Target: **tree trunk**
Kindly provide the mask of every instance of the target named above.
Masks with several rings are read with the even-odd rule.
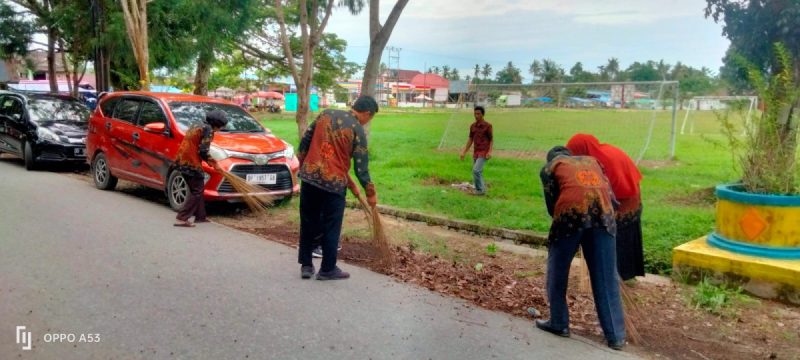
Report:
[[[299,84],[297,84],[298,90],[297,94],[297,98],[298,104],[297,103],[296,122],[297,124],[299,137],[302,138],[308,126],[308,122],[307,118],[310,111],[310,105],[309,107],[310,97],[310,91],[308,86],[304,86],[304,89],[301,91]]]
[[[379,16],[379,0],[370,0],[370,48],[361,85],[361,94],[375,97],[375,87],[380,65],[381,56],[401,13],[409,0],[398,0],[395,4],[385,24],[381,26]]]
[[[136,60],[140,76],[140,86],[142,91],[149,91],[149,62],[148,39],[147,15],[146,8],[147,0],[122,0],[121,2],[125,23],[126,29]]]
[[[194,94],[206,96],[208,93],[208,83],[211,67],[214,60],[214,55],[213,48],[206,48],[202,49],[198,58],[197,62],[194,86]]]
[[[59,91],[57,80],[56,72],[55,57],[55,45],[56,41],[57,33],[55,28],[48,28],[48,45],[47,54],[48,78],[51,92],[55,93]]]

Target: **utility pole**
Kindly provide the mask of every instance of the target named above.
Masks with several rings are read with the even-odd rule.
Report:
[[[399,105],[400,90],[399,85],[399,78],[400,64],[399,66],[401,48],[394,47],[389,45],[386,49],[388,52],[388,62],[387,67],[391,69],[392,60],[395,60],[396,68],[395,78],[396,86],[396,99]]]

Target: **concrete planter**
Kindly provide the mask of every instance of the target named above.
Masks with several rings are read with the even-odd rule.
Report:
[[[707,236],[676,247],[673,251],[673,267],[676,273],[693,274],[710,273],[726,281],[742,285],[747,291],[757,296],[768,298],[779,298],[800,305],[800,196],[786,196],[745,193],[741,186],[736,184],[727,184],[716,187],[717,202],[715,230]]]

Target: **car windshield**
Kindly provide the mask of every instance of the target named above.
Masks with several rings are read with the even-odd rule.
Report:
[[[172,102],[169,105],[173,115],[180,129],[184,132],[193,125],[198,124],[204,121],[206,113],[215,110],[220,110],[226,113],[228,121],[227,126],[219,131],[226,132],[265,132],[264,128],[244,110],[238,106],[225,104],[198,102]]]
[[[31,98],[28,103],[29,113],[31,121],[38,123],[48,121],[71,122],[87,122],[90,114],[89,108],[77,101],[64,99],[52,98]]]

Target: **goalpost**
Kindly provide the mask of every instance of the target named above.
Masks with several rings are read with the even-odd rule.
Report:
[[[758,96],[697,96],[690,99],[686,107],[686,111],[682,123],[680,133],[682,135],[686,134],[686,126],[689,125],[688,134],[694,134],[697,121],[694,119],[698,116],[689,117],[691,113],[724,111],[729,112],[737,112],[742,115],[737,119],[733,119],[741,123],[743,129],[751,123],[752,117],[758,110]],[[703,129],[697,132],[703,133],[712,132],[719,133],[717,124],[713,124],[709,129]],[[707,124],[709,119],[704,119]]]
[[[575,133],[588,133],[594,135],[603,143],[610,143],[621,148],[637,161],[646,160],[660,161],[673,159],[675,155],[675,141],[677,133],[677,108],[679,96],[678,81],[652,81],[646,82],[545,83],[500,85],[496,84],[471,84],[463,108],[452,111],[437,148],[442,151],[456,151],[462,149],[467,139],[470,124],[474,121],[472,107],[479,104],[486,108],[486,119],[494,126],[494,156],[543,158],[549,148],[555,145],[564,144]]]

